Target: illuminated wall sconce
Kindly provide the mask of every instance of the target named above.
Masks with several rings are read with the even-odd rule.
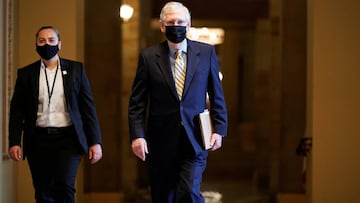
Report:
[[[126,22],[127,21],[132,17],[134,10],[135,9],[131,6],[127,4],[123,4],[122,6],[121,4],[120,11],[120,16],[123,20],[124,21]]]

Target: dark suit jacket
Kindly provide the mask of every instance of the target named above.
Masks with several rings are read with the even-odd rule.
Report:
[[[182,99],[180,101],[177,95],[169,58],[169,48],[166,41],[158,45],[145,49],[140,53],[137,72],[136,76],[134,80],[132,92],[129,103],[129,120],[130,136],[131,140],[138,138],[146,138],[149,146],[150,153],[160,156],[166,156],[170,154],[173,146],[176,146],[175,139],[176,134],[174,131],[178,125],[183,125],[187,135],[196,154],[200,154],[205,150],[202,146],[202,142],[198,118],[199,113],[206,109],[206,93],[208,92],[211,105],[210,111],[214,129],[214,132],[224,136],[227,134],[227,114],[225,102],[219,74],[218,63],[214,47],[203,43],[187,40],[187,68],[186,77]]]
[[[97,118],[95,106],[92,95],[89,82],[82,63],[60,58],[61,72],[63,79],[64,91],[66,102],[66,106],[76,131],[77,137],[83,151],[87,154],[89,146],[96,144],[101,144],[101,137],[99,123]],[[16,145],[21,146],[21,138],[23,133],[23,145],[24,157],[26,156],[27,144],[29,144],[32,138],[36,123],[38,106],[39,88],[40,60],[20,69],[19,68],[13,96],[10,105],[9,134],[9,147]]]

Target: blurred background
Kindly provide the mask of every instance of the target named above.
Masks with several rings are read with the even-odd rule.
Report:
[[[360,153],[359,122],[360,83],[358,79],[359,72],[360,30],[358,25],[360,2],[353,0],[307,0],[228,0],[223,2],[216,0],[181,0],[189,9],[192,16],[192,28],[188,38],[212,44],[216,47],[229,116],[229,132],[220,151],[209,153],[208,165],[204,175],[203,190],[221,192],[223,203],[240,202],[316,202],[360,202],[356,187],[360,182],[358,174],[360,164],[355,155]],[[2,158],[0,162],[0,203],[31,203],[33,198],[31,180],[26,161],[15,163],[7,158],[7,114],[17,69],[39,59],[35,50],[35,33],[42,25],[54,25],[60,30],[62,45],[60,56],[84,62],[94,94],[104,142],[104,158],[97,164],[91,167],[84,159],[77,180],[77,203],[108,202],[148,202],[148,187],[145,167],[131,152],[128,132],[127,113],[128,100],[137,65],[138,53],[142,49],[165,40],[159,28],[159,14],[162,7],[167,1],[156,0],[60,0],[1,0],[1,54],[2,132]],[[121,5],[127,5],[123,11],[129,12],[130,16],[120,15]]]

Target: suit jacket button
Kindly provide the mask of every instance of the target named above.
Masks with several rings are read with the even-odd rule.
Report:
[[[181,126],[184,126],[184,124],[182,120],[180,123]]]

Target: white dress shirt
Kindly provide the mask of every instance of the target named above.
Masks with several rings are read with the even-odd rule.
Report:
[[[52,70],[48,70],[43,62],[41,62],[40,70],[39,85],[39,93],[38,108],[36,124],[39,127],[64,127],[72,125],[71,120],[66,108],[66,104],[63,85],[63,74],[61,70],[60,63],[59,58],[57,67]],[[49,90],[50,92],[50,98],[49,95]],[[46,75],[44,74],[46,70]],[[52,88],[53,91],[51,95]]]

